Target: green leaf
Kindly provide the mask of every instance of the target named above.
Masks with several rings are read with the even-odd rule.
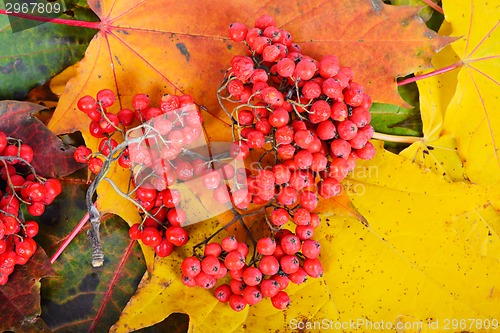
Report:
[[[21,99],[25,98],[30,89],[45,82],[68,66],[72,65],[82,58],[88,44],[96,32],[95,30],[50,23],[43,23],[28,29],[24,25],[34,21],[19,19],[12,20],[7,15],[0,15],[0,66],[0,99]],[[74,17],[64,14],[59,17],[69,19],[75,18],[87,20],[98,20],[90,10],[83,7],[79,7],[73,13]],[[0,4],[0,9],[6,9],[3,0]],[[17,0],[10,3],[23,1]],[[68,7],[72,9],[77,7]]]
[[[101,225],[101,238],[106,256],[104,266],[96,269],[91,266],[91,248],[86,235],[89,224],[79,233],[53,265],[59,276],[44,280],[42,284],[42,318],[53,331],[86,332],[90,331],[103,332],[108,331],[109,327],[117,321],[122,310],[135,292],[137,286],[145,271],[145,265],[142,253],[138,244],[129,238],[127,224],[118,217],[104,219]],[[39,240],[51,255],[86,213],[84,200],[86,187],[66,181],[63,185],[64,190],[60,197],[48,208],[40,223],[41,230]]]

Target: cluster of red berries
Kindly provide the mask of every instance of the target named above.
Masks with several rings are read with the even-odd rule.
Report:
[[[273,306],[279,310],[283,310],[290,306],[290,299],[285,290],[290,283],[301,284],[305,282],[308,276],[316,278],[322,276],[323,269],[318,257],[320,250],[320,243],[311,239],[303,240],[287,229],[282,229],[272,237],[261,238],[256,244],[257,260],[252,260],[250,265],[246,265],[249,248],[246,243],[238,242],[234,236],[229,236],[223,239],[220,244],[216,242],[207,243],[202,260],[195,256],[186,258],[181,265],[183,283],[190,287],[198,286],[207,289],[213,288],[219,279],[222,279],[229,275],[229,282],[221,284],[214,291],[215,296],[220,302],[228,303],[233,310],[241,312],[247,305],[254,305],[260,302],[264,298],[270,298]]]
[[[8,277],[14,270],[15,265],[24,265],[36,251],[37,245],[33,238],[39,231],[38,222],[31,220],[25,221],[20,207],[24,203],[29,214],[33,216],[41,216],[45,210],[45,206],[51,204],[62,191],[62,187],[59,181],[55,179],[44,179],[36,175],[30,164],[33,159],[33,149],[28,145],[17,139],[7,137],[6,133],[0,132],[0,285],[5,285],[8,281]]]
[[[133,97],[132,104],[133,109],[123,109],[115,114],[107,111],[114,103],[116,96],[110,89],[98,91],[96,99],[89,95],[82,97],[78,102],[78,108],[91,118],[90,132],[94,137],[102,138],[97,153],[85,146],[81,146],[76,149],[74,157],[78,162],[87,163],[90,170],[96,174],[100,172],[106,159],[117,158],[120,166],[132,170],[134,174],[132,191],[126,195],[134,196],[143,217],[142,222],[133,225],[129,230],[129,234],[132,239],[141,240],[145,245],[153,248],[158,256],[165,257],[171,254],[175,246],[181,246],[187,243],[189,236],[184,227],[186,223],[186,213],[179,205],[181,201],[181,194],[178,190],[169,188],[176,183],[190,180],[195,175],[194,166],[191,159],[182,153],[185,148],[200,138],[202,133],[201,116],[191,96],[187,95],[180,96],[166,95],[161,99],[159,107],[152,106],[149,97],[144,94],[138,94]],[[116,136],[121,136],[119,141],[125,141],[121,150]]]
[[[374,132],[369,111],[372,102],[359,83],[355,83],[352,68],[340,66],[337,57],[329,54],[318,61],[302,53],[300,47],[293,43],[290,32],[277,28],[273,17],[265,15],[258,18],[251,29],[241,23],[235,22],[229,28],[230,38],[236,42],[243,42],[248,46],[249,56],[235,56],[218,93],[221,105],[233,121],[233,131],[239,136],[230,149],[231,157],[246,159],[252,150],[260,151],[262,157],[256,169],[237,172],[235,186],[228,186],[226,172],[209,172],[202,176],[205,187],[214,190],[214,199],[222,203],[232,202],[233,207],[244,210],[252,204],[263,205],[270,234],[258,240],[255,255],[247,262],[248,246],[231,238],[224,239],[222,244],[210,243],[206,245],[204,257],[188,257],[182,264],[183,281],[187,286],[214,287],[219,279],[229,274],[231,278],[229,284],[222,284],[215,289],[215,295],[221,302],[228,302],[233,310],[240,311],[247,305],[257,304],[263,297],[269,297],[276,308],[283,309],[290,305],[290,300],[285,290],[290,281],[297,284],[303,283],[308,277],[317,278],[322,276],[323,268],[319,258],[320,244],[312,239],[315,230],[320,224],[320,217],[312,211],[317,207],[320,196],[326,199],[342,193],[341,181],[354,169],[357,159],[371,159],[376,152],[370,140]],[[227,102],[238,104],[227,112]]]

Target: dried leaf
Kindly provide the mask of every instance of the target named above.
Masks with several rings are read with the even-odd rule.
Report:
[[[49,177],[60,177],[68,175],[81,168],[83,166],[76,162],[73,157],[74,148],[65,144],[55,135],[40,121],[34,115],[45,107],[39,105],[25,102],[11,101],[0,101],[0,130],[9,136],[22,140],[33,148],[34,153],[33,166],[42,176]]]
[[[9,280],[7,284],[0,287],[0,313],[2,314],[0,324],[0,330],[4,331],[27,332],[50,332],[48,328],[40,317],[41,310],[40,305],[40,279],[44,277],[56,275],[47,256],[40,246],[36,252],[26,265],[20,266],[16,266],[14,272],[9,276]]]

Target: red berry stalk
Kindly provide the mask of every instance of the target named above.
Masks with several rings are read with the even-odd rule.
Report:
[[[39,176],[31,165],[33,158],[33,151],[31,147],[20,140],[8,137],[5,133],[0,131],[0,285],[5,285],[8,281],[8,277],[14,270],[15,265],[24,265],[36,251],[37,245],[33,238],[38,234],[39,228],[38,223],[33,220],[26,220],[21,210],[24,204],[28,213],[34,217],[42,215],[45,210],[45,206],[51,204],[62,191],[61,185],[57,179],[46,179]]]
[[[185,245],[190,237],[184,227],[187,223],[185,211],[180,207],[181,193],[171,187],[177,183],[189,181],[196,175],[196,154],[190,155],[186,148],[198,141],[202,135],[201,116],[191,96],[187,95],[180,96],[164,95],[157,106],[153,105],[147,95],[141,93],[134,96],[131,106],[114,113],[109,111],[117,97],[109,88],[98,92],[96,98],[88,95],[81,98],[77,105],[80,110],[88,115],[91,121],[89,127],[91,135],[101,139],[97,151],[93,152],[90,148],[83,146],[78,147],[74,156],[77,161],[86,164],[95,177],[87,192],[87,204],[92,228],[89,233],[93,248],[93,266],[102,266],[104,255],[99,237],[100,216],[92,201],[93,195],[100,181],[106,180],[124,198],[134,203],[142,217],[142,222],[132,225],[128,233],[132,239],[141,241],[147,246],[154,248],[156,255],[163,257],[170,255],[175,247]],[[118,163],[119,167],[132,170],[131,187],[130,192],[124,193],[106,175],[113,163]]]

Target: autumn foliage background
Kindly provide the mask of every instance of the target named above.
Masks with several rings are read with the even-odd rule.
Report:
[[[365,0],[289,2],[281,1],[156,1],[66,0],[64,19],[89,22],[85,28],[51,23],[25,27],[27,20],[0,15],[0,98],[0,130],[37,142],[36,132],[48,148],[39,152],[39,166],[59,175],[65,190],[53,206],[39,219],[41,231],[35,240],[43,247],[27,265],[15,271],[7,285],[0,288],[0,329],[18,332],[49,331],[178,332],[291,331],[290,319],[311,323],[325,319],[342,322],[364,318],[373,322],[421,322],[426,333],[429,323],[442,323],[446,319],[500,319],[500,112],[500,7],[492,1],[466,0],[440,2],[445,16],[419,0],[369,1]],[[86,213],[84,200],[88,177],[85,169],[78,171],[69,159],[73,146],[83,143],[94,149],[98,142],[88,132],[89,119],[75,108],[78,98],[108,87],[120,94],[115,111],[130,104],[135,93],[145,93],[157,99],[164,94],[190,93],[204,109],[204,125],[209,141],[231,141],[229,122],[217,104],[216,92],[232,57],[245,51],[227,38],[227,27],[235,20],[251,25],[257,16],[267,13],[274,16],[279,26],[290,31],[306,53],[317,58],[332,52],[355,71],[355,78],[373,98],[372,123],[378,133],[377,154],[373,160],[361,162],[343,184],[346,191],[342,196],[321,204],[322,225],[319,231],[325,276],[291,288],[292,307],[285,311],[276,311],[267,301],[237,313],[217,301],[207,290],[185,288],[180,281],[179,264],[190,252],[189,248],[217,230],[224,221],[224,215],[190,227],[191,242],[168,258],[155,259],[152,251],[129,239],[127,226],[140,220],[136,208],[116,194],[105,182],[98,189],[97,207],[106,215],[101,229],[106,259],[103,267],[91,268],[91,250],[83,230],[52,266],[48,259]],[[128,186],[129,173],[116,166],[110,177],[121,187]],[[397,81],[438,70],[438,74],[398,88]],[[199,213],[208,208],[191,196],[189,209]],[[484,332],[495,330],[469,326],[456,331]]]

